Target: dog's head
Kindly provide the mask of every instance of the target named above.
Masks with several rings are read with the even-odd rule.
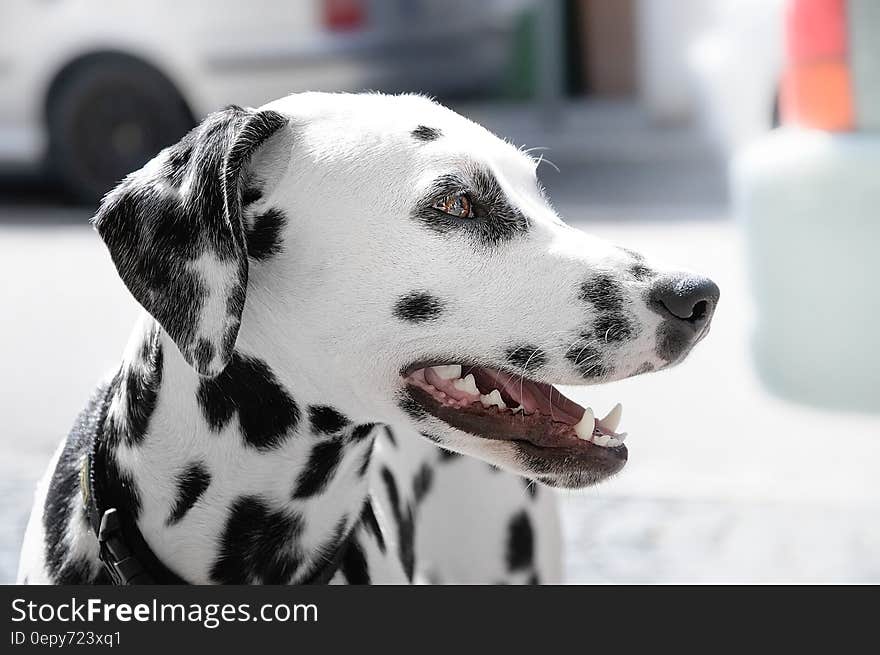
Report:
[[[456,113],[419,96],[302,94],[276,101],[259,111],[230,108],[215,115],[108,194],[95,221],[125,283],[175,341],[186,360],[204,376],[218,375],[237,347],[320,387],[329,402],[359,419],[413,427],[435,443],[553,485],[575,487],[591,484],[621,469],[628,455],[619,430],[619,407],[603,418],[564,397],[552,384],[584,385],[607,382],[675,365],[707,332],[720,292],[708,279],[657,269],[637,253],[614,246],[566,226],[551,207],[536,177],[536,160]]]

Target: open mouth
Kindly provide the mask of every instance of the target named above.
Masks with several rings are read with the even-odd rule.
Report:
[[[602,418],[596,419],[593,409],[583,407],[565,396],[553,386],[489,367],[453,364],[412,368],[404,377],[409,394],[424,410],[455,428],[483,438],[517,442],[527,447],[530,454],[543,458],[574,458],[586,464],[595,459],[619,461],[618,470],[626,460],[625,433],[618,431],[623,408],[619,403]]]

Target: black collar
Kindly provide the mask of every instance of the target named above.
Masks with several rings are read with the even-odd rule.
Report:
[[[108,489],[103,464],[106,460],[108,448],[107,441],[104,437],[107,410],[109,406],[113,385],[109,386],[92,445],[82,464],[80,474],[80,486],[83,504],[90,526],[99,543],[99,558],[113,585],[156,584],[184,585],[189,583],[166,567],[149,547],[135,522],[125,507],[116,507],[112,500],[113,490]]]
[[[147,544],[135,521],[123,507],[117,507],[112,504],[113,490],[107,488],[107,478],[102,474],[109,448],[104,435],[104,427],[112,389],[111,384],[103,400],[101,413],[91,447],[81,466],[80,475],[80,488],[84,507],[92,532],[97,538],[99,546],[99,558],[113,585],[145,585],[154,584],[185,585],[190,584],[163,564]],[[328,584],[339,568],[355,531],[352,527],[337,549],[332,558],[308,573],[300,584]]]

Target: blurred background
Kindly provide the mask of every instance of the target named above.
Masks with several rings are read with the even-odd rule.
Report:
[[[0,28],[0,417],[0,582],[12,582],[34,484],[97,380],[117,363],[137,310],[88,223],[100,195],[211,111],[231,103],[255,106],[291,92],[309,90],[415,91],[429,93],[518,145],[546,147],[541,177],[563,219],[582,229],[714,278],[723,292],[710,337],[679,368],[570,394],[597,408],[625,404],[631,460],[622,474],[604,486],[563,497],[569,582],[880,582],[880,297],[875,259],[880,230],[880,4],[872,0],[308,0],[183,1],[5,0]]]

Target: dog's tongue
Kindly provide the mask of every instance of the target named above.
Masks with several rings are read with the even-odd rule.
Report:
[[[454,400],[465,403],[478,402],[482,396],[487,396],[497,390],[507,407],[513,409],[521,405],[528,414],[538,412],[559,422],[575,426],[584,415],[585,409],[567,397],[550,385],[533,381],[494,369],[474,366],[467,367],[450,377],[444,377],[433,367],[423,369],[425,381]],[[460,378],[454,376],[460,374]]]
[[[493,389],[498,389],[507,404],[513,407],[520,404],[529,413],[537,411],[557,421],[576,425],[584,415],[585,409],[575,402],[569,399],[551,385],[528,380],[521,377],[489,368],[473,367],[464,371],[462,375],[473,374],[477,386],[482,393],[487,394]]]

